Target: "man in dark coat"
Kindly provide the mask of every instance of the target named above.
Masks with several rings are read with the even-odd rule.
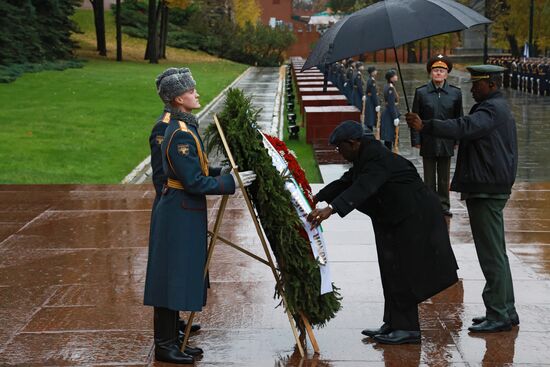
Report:
[[[416,89],[414,97],[412,111],[416,113],[424,120],[435,119],[444,120],[450,118],[457,118],[463,116],[462,95],[460,88],[450,85],[447,81],[448,74],[452,69],[452,62],[441,54],[430,59],[426,66],[431,78],[430,82]],[[424,181],[428,187],[438,194],[443,212],[447,216],[451,217],[449,191],[451,158],[454,154],[454,147],[456,143],[453,139],[444,139],[412,131],[411,136],[413,146],[419,147],[423,162]]]
[[[158,92],[163,101],[171,106],[171,118],[161,145],[162,162],[167,181],[153,215],[152,227],[144,295],[144,304],[154,306],[154,326],[155,360],[181,364],[191,364],[195,361],[192,356],[203,354],[201,349],[184,346],[184,352],[180,351],[178,343],[179,332],[178,311],[200,311],[206,302],[206,284],[204,277],[206,258],[207,218],[206,195],[231,194],[235,192],[236,182],[234,174],[222,174],[222,169],[209,167],[202,141],[198,133],[198,121],[191,111],[200,107],[194,81],[189,70],[185,69],[180,72],[164,76],[160,82]],[[250,184],[256,178],[252,172],[243,172],[241,177],[243,182]]]
[[[486,315],[472,319],[474,324],[468,329],[472,332],[493,332],[510,330],[512,326],[519,324],[519,318],[515,308],[513,285],[506,249],[504,231],[503,210],[509,197],[516,175],[518,158],[516,124],[506,100],[500,90],[504,68],[493,65],[479,65],[467,67],[471,74],[472,86],[471,91],[476,103],[472,108],[469,115],[457,119],[439,120],[422,120],[416,113],[408,113],[406,117],[409,127],[422,132],[436,136],[460,140],[455,172],[450,189],[461,193],[462,199],[466,201],[472,233],[478,257],[486,282],[482,295],[486,310]]]
[[[326,208],[312,210],[308,217],[313,226],[317,226],[335,212],[343,217],[355,209],[371,217],[374,229],[385,302],[383,319],[384,323],[379,329],[364,330],[363,334],[372,337],[380,343],[393,344],[419,343],[421,339],[418,315],[418,304],[457,282],[457,264],[451,248],[447,228],[437,197],[422,181],[412,163],[387,149],[370,134],[364,136],[362,125],[353,121],[345,121],[334,130],[329,140],[346,160],[353,163],[352,167],[339,179],[329,184],[315,196],[315,203],[324,201],[330,204]]]

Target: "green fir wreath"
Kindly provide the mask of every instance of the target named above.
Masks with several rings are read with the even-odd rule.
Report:
[[[341,309],[339,289],[333,285],[333,292],[320,295],[321,278],[317,261],[313,258],[309,241],[299,234],[300,220],[292,204],[290,193],[284,189],[284,180],[272,164],[272,160],[262,143],[262,138],[256,127],[257,117],[260,111],[252,106],[251,99],[238,89],[229,89],[224,107],[218,117],[226,138],[239,170],[254,170],[258,178],[247,190],[258,214],[259,219],[275,256],[287,301],[287,306],[301,327],[298,315],[302,312],[313,326],[324,326]],[[209,151],[216,150],[223,153],[223,145],[216,127],[213,123],[207,128],[206,135]],[[275,297],[280,296],[276,290]]]

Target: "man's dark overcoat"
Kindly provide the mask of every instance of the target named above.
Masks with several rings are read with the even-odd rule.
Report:
[[[400,295],[391,284],[408,284],[413,295],[419,303],[445,289],[457,281],[456,271],[458,267],[451,247],[447,229],[438,198],[422,181],[413,164],[404,158],[389,151],[383,144],[369,136],[364,136],[361,141],[359,154],[352,167],[339,179],[329,184],[316,195],[317,200],[329,202],[338,214],[343,217],[355,209],[371,217],[375,233],[385,295],[388,294],[399,303]]]
[[[454,86],[445,81],[441,88],[437,88],[431,80],[430,82],[416,89],[414,97],[412,111],[418,114],[423,120],[438,119],[443,120],[451,118],[458,118],[463,116],[462,95],[460,88]],[[454,155],[454,150],[455,140],[440,138],[414,131],[412,134],[412,145],[421,145],[420,150],[420,155],[427,158],[444,157],[450,157]]]
[[[167,175],[168,186],[175,182],[183,187],[180,189],[171,187],[164,190],[153,217],[152,232],[155,236],[151,237],[145,287],[144,304],[152,306],[184,311],[200,311],[205,303],[206,297],[206,284],[204,277],[207,241],[207,208],[206,195],[216,195],[231,194],[235,192],[235,184],[231,175],[220,175],[221,169],[208,167],[208,162],[201,139],[198,133],[198,125],[194,115],[177,112],[173,112],[161,146],[164,171]]]

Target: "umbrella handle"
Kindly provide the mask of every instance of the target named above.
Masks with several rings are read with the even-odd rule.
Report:
[[[406,104],[407,112],[410,112],[410,110],[406,92],[402,75],[399,62],[396,48],[394,46],[393,50],[394,50],[395,59],[397,64],[399,76],[401,83],[404,95],[405,102]]]

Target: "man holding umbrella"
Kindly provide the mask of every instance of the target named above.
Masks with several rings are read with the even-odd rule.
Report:
[[[461,193],[462,199],[466,201],[472,233],[478,257],[486,282],[482,295],[486,310],[486,315],[472,319],[474,324],[468,329],[472,332],[494,332],[511,330],[512,325],[519,325],[519,318],[515,308],[513,286],[509,263],[506,251],[504,232],[503,210],[509,197],[516,175],[518,158],[516,125],[509,106],[500,90],[504,68],[496,65],[479,65],[467,67],[472,83],[471,91],[476,103],[467,116],[444,120],[423,120],[415,113],[407,113],[406,118],[409,127],[424,134],[460,141],[455,172],[450,189]]]
[[[447,81],[448,74],[452,69],[452,62],[442,55],[431,57],[426,66],[431,78],[430,82],[416,89],[414,97],[412,112],[417,113],[423,120],[457,118],[463,116],[462,101],[462,94],[460,88],[450,85]],[[422,157],[424,174],[424,183],[438,194],[444,215],[451,217],[449,192],[450,170],[451,158],[454,154],[455,141],[451,139],[445,139],[412,131],[412,145],[420,148],[420,153]]]

